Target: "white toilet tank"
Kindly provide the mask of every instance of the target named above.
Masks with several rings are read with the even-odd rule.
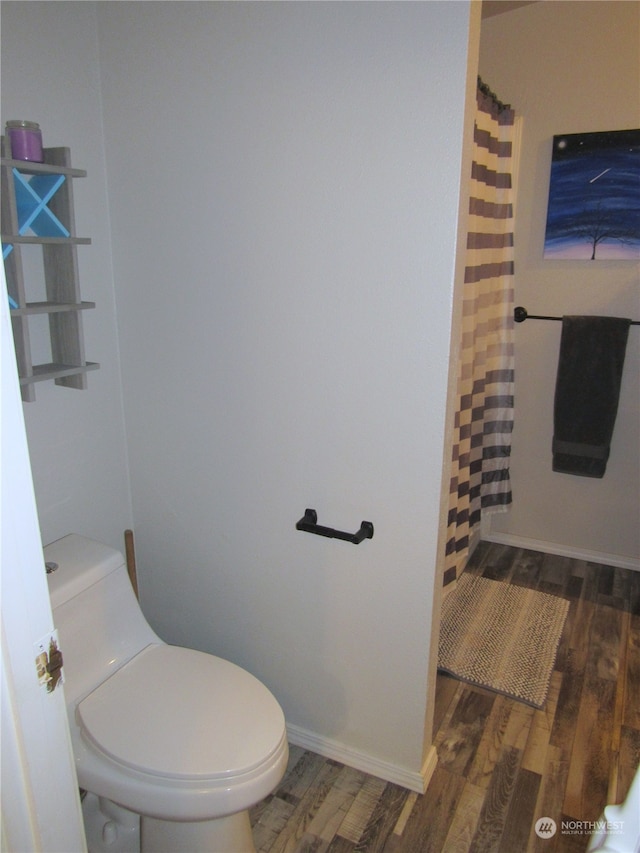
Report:
[[[45,563],[58,565],[47,575],[54,622],[57,629],[64,663],[66,705],[74,704],[150,644],[162,642],[148,624],[140,608],[129,579],[124,556],[118,551],[100,543],[76,534],[70,534],[44,547]]]

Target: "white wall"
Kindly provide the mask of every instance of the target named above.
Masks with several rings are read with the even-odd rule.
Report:
[[[290,726],[298,733],[416,775],[422,759],[437,544],[469,15],[467,3],[377,3],[104,3],[98,9],[115,274],[141,590],[144,605],[156,629],[168,640],[221,653],[258,675],[282,702]],[[358,546],[296,532],[295,525],[307,506],[318,510],[320,524],[356,530],[363,518],[374,522],[375,538]]]
[[[80,394],[43,382],[25,410],[43,542],[74,530],[120,547],[122,531],[134,519],[142,597],[149,618],[166,639],[219,653],[249,668],[274,690],[297,737],[369,769],[419,786],[423,756],[428,756],[433,679],[437,549],[469,24],[468,3],[62,3],[2,4],[3,114],[40,121],[47,145],[67,144],[89,177],[75,183],[78,232],[93,236],[93,246],[79,249],[82,295],[99,306],[85,317],[86,356],[103,364]],[[375,524],[375,538],[358,546],[299,533],[294,525],[308,506],[318,510],[320,523],[355,530],[364,518]],[[126,442],[122,415],[116,304],[127,428]],[[131,514],[126,456],[131,459]]]
[[[640,128],[640,104],[638,99],[640,14],[638,3],[608,2],[540,2],[483,21],[480,54],[480,75],[524,119],[515,234],[515,301],[534,315],[603,314],[640,319],[639,264],[628,261],[550,261],[542,258],[553,134]],[[553,398],[560,337],[560,323],[529,320],[516,328],[516,400],[512,466],[514,502],[509,513],[492,518],[491,535],[535,542],[561,552],[582,554],[606,562],[637,567],[640,553],[639,393],[640,328],[630,329],[618,414],[606,475],[600,481],[551,472]]]
[[[2,3],[2,95],[1,124],[16,117],[40,122],[45,146],[69,146],[74,166],[86,169],[89,176],[74,181],[77,234],[92,238],[92,245],[79,247],[78,254],[82,299],[96,302],[97,309],[83,312],[86,357],[102,366],[88,376],[89,391],[76,391],[45,382],[36,384],[36,400],[24,407],[42,539],[45,544],[73,530],[99,539],[115,547],[123,548],[123,531],[132,524],[119,369],[112,270],[95,14],[92,3]],[[42,348],[42,338],[47,338],[46,326],[33,325],[34,346]]]

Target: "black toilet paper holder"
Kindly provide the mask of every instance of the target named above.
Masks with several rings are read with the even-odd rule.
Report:
[[[350,533],[323,526],[317,524],[317,513],[314,509],[306,508],[304,516],[296,523],[296,529],[305,532],[330,538],[334,538],[350,542],[354,544],[359,544],[365,539],[372,539],[375,531],[372,523],[368,521],[362,521],[359,530],[354,533]]]

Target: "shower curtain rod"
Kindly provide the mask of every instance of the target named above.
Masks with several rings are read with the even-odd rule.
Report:
[[[528,319],[562,321],[562,317],[553,316],[537,315],[528,314],[527,310],[523,307],[519,306],[514,309],[514,322],[521,323]],[[631,325],[640,326],[640,321],[631,321]]]

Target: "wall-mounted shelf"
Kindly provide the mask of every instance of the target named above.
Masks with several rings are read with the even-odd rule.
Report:
[[[58,311],[76,311],[95,308],[95,302],[67,303],[53,304],[49,302],[35,302],[28,303],[22,308],[12,309],[12,315],[17,316],[54,313]]]
[[[53,380],[59,385],[79,389],[87,388],[87,373],[100,367],[96,364],[85,360],[82,324],[82,311],[96,307],[94,302],[81,301],[76,246],[90,244],[90,238],[76,237],[75,230],[72,179],[86,177],[86,171],[71,167],[69,148],[46,148],[42,164],[2,157],[2,245],[17,361],[23,401],[35,400],[34,382]],[[51,360],[41,364],[33,364],[30,330],[30,321],[38,315],[48,315]],[[25,276],[25,259],[22,252],[32,246],[41,247],[45,299],[34,299]],[[2,139],[2,153],[8,153],[8,140]]]
[[[65,238],[28,236],[2,233],[3,255],[7,256],[12,248],[13,244],[36,245],[42,245],[46,244],[55,245],[88,245],[92,242],[90,238],[71,237]],[[8,247],[9,251],[5,251]]]

